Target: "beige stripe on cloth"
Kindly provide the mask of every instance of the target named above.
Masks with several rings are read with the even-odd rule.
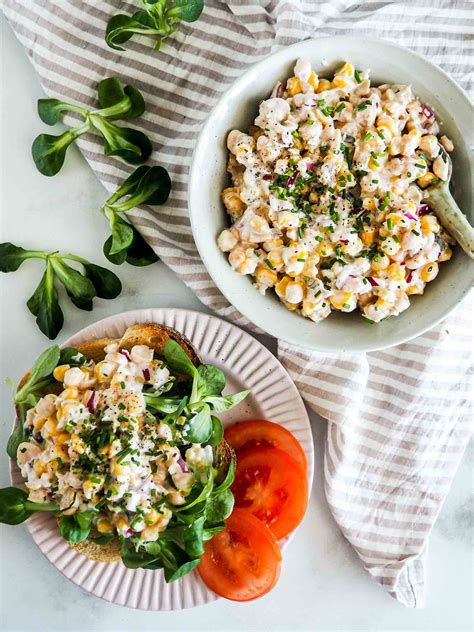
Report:
[[[208,0],[201,20],[175,34],[157,55],[144,41],[130,41],[127,52],[115,53],[104,44],[104,25],[117,10],[117,1],[76,0],[2,0],[5,14],[36,68],[46,92],[52,96],[92,105],[97,81],[113,74],[136,85],[144,94],[148,109],[137,124],[147,132],[155,149],[151,162],[165,164],[173,179],[173,191],[166,208],[155,211],[145,207],[130,213],[135,223],[165,263],[177,273],[206,305],[239,325],[249,324],[219,293],[199,258],[192,236],[187,209],[187,178],[196,134],[222,91],[251,64],[281,47],[309,37],[340,34],[373,35],[395,41],[425,55],[449,72],[466,90],[473,86],[469,40],[472,29],[472,4],[468,1],[419,0],[415,3],[393,0],[334,0],[230,2]],[[354,356],[311,353],[279,342],[279,355],[308,404],[329,421],[325,455],[326,495],[341,530],[354,547],[368,572],[393,596],[407,606],[421,606],[424,601],[427,540],[470,435],[471,342],[469,336],[472,311],[467,304],[445,323],[408,344],[380,352]],[[95,136],[85,137],[77,142],[104,187],[111,191],[132,168],[116,159],[104,157]],[[119,10],[126,12],[136,11],[136,4],[122,2]]]

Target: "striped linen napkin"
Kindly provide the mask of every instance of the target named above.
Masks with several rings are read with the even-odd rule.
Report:
[[[469,1],[417,0],[361,0],[269,0],[241,2],[208,1],[200,21],[180,29],[157,55],[146,43],[133,39],[124,54],[113,51],[104,44],[104,29],[109,18],[119,11],[129,13],[138,8],[133,2],[85,0],[2,0],[4,12],[30,57],[49,95],[90,105],[94,102],[97,81],[114,74],[134,84],[143,92],[148,109],[136,124],[148,134],[156,150],[152,162],[165,164],[173,180],[173,191],[167,206],[156,211],[144,208],[129,214],[164,262],[180,276],[207,306],[238,324],[249,325],[216,289],[198,255],[191,232],[186,197],[188,171],[196,135],[219,95],[250,65],[279,48],[310,37],[346,34],[371,35],[393,40],[427,56],[451,74],[466,89],[471,88],[469,36],[473,9]],[[393,596],[407,606],[418,607],[424,603],[427,538],[449,489],[469,436],[470,316],[472,312],[467,304],[444,324],[408,343],[382,352],[349,356],[313,353],[279,342],[279,355],[308,404],[329,421],[325,454],[326,492],[334,517],[371,575]],[[104,186],[111,191],[132,169],[117,159],[104,157],[94,136],[84,137],[77,143]]]

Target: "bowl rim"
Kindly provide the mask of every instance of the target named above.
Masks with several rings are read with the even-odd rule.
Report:
[[[452,87],[462,98],[469,109],[474,110],[474,107],[466,91],[444,70],[421,54],[403,45],[379,37],[365,37],[354,35],[336,35],[305,39],[286,46],[282,46],[276,51],[267,55],[259,61],[249,66],[233,81],[226,88],[219,96],[215,104],[206,117],[196,140],[191,159],[187,189],[188,208],[193,237],[200,257],[213,282],[228,302],[251,323],[255,325],[268,334],[289,344],[302,347],[301,343],[296,342],[291,336],[284,336],[273,333],[266,320],[255,315],[244,305],[236,306],[232,300],[225,284],[219,282],[217,277],[212,268],[207,262],[207,254],[200,246],[200,241],[195,237],[198,233],[198,224],[196,214],[192,212],[192,198],[193,191],[198,190],[199,176],[196,158],[201,145],[207,134],[215,114],[220,107],[223,100],[229,92],[244,82],[248,73],[257,71],[265,67],[269,60],[287,56],[289,51],[299,48],[303,45],[315,45],[324,40],[339,40],[345,43],[366,43],[379,44],[387,48],[407,53],[436,70]],[[340,347],[329,344],[323,346],[319,345],[305,344],[309,349],[314,351],[332,353],[336,352],[345,353],[357,352],[362,353],[387,349],[408,342],[429,331],[445,319],[465,301],[473,287],[474,273],[471,280],[467,279],[465,286],[461,286],[460,297],[441,314],[431,319],[426,325],[415,328],[409,333],[394,333],[390,342],[375,340],[355,349]],[[471,263],[465,254],[460,252],[460,256],[465,257]]]

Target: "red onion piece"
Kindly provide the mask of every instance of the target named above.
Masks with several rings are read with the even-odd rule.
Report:
[[[148,368],[145,368],[143,371],[143,376],[146,382],[150,380],[150,372]]]
[[[423,105],[422,108],[422,112],[424,116],[428,119],[432,118],[434,115],[433,111],[427,105]]]
[[[315,166],[314,163],[310,162],[309,161],[306,165],[306,169],[309,171],[313,171]]]
[[[289,178],[287,182],[287,187],[290,187],[294,185],[295,181],[299,174],[299,170],[295,170],[294,174],[290,177]]]
[[[131,361],[131,358],[129,352],[125,349],[124,349],[120,351],[121,354],[125,356],[128,361]]]
[[[367,277],[368,280],[371,285],[372,286],[374,287],[379,285],[375,280],[373,277]]]
[[[186,463],[182,458],[179,458],[177,461],[183,473],[189,473],[189,468]]]
[[[411,270],[410,272],[407,276],[406,278],[406,282],[409,283],[412,281],[413,276],[413,272]]]
[[[348,244],[349,242],[349,240],[343,239],[339,240],[342,242],[340,243]]]
[[[92,391],[92,393],[88,401],[87,402],[86,406],[88,410],[91,414],[94,414],[96,412],[95,401],[95,391]]]
[[[283,84],[280,82],[278,82],[275,86],[272,92],[272,97],[280,98],[283,94],[284,90]]]
[[[134,531],[130,528],[129,528],[125,531],[124,536],[126,538],[130,537],[134,535]]]
[[[404,213],[405,216],[410,219],[414,221],[416,221],[416,218],[410,213],[406,213],[408,212]]]
[[[418,207],[418,211],[417,212],[418,216],[422,216],[428,213],[429,213],[430,210],[428,205],[427,204],[423,204]]]
[[[263,176],[263,180],[270,181],[272,180],[272,176],[270,174],[266,174],[264,175]]]

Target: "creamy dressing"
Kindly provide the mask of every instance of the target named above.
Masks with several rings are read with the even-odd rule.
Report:
[[[188,448],[183,459],[175,443],[183,439],[165,423],[159,422],[147,411],[144,396],[144,386],[150,386],[155,393],[164,393],[173,386],[174,378],[160,360],[154,359],[153,350],[145,345],[136,345],[128,352],[114,343],[105,348],[106,354],[103,361],[79,367],[57,366],[53,375],[64,387],[59,395],[47,394],[26,414],[25,427],[31,439],[19,445],[17,458],[31,500],[37,502],[56,502],[66,515],[100,506],[95,523],[100,532],[116,531],[127,538],[137,534],[145,541],[155,540],[166,527],[172,515],[170,509],[164,505],[156,507],[162,499],[174,505],[182,504],[196,480],[201,482],[213,461],[212,447],[195,444]]]
[[[246,132],[232,129],[227,139],[229,154],[228,170],[234,184],[223,192],[223,200],[233,224],[218,236],[218,245],[228,256],[230,265],[240,274],[253,276],[256,288],[263,294],[271,287],[287,308],[318,322],[335,310],[347,312],[359,309],[366,318],[376,322],[398,314],[410,306],[410,295],[423,293],[426,284],[437,276],[438,263],[450,259],[452,239],[440,226],[436,217],[422,201],[422,189],[437,181],[447,179],[448,170],[440,152],[440,142],[449,150],[454,149],[451,141],[445,137],[438,141],[439,128],[432,111],[415,97],[410,86],[394,85],[371,86],[368,71],[358,71],[348,62],[338,70],[331,81],[318,78],[307,60],[298,60],[285,88],[281,83],[276,85],[270,98],[261,103],[255,125]]]

